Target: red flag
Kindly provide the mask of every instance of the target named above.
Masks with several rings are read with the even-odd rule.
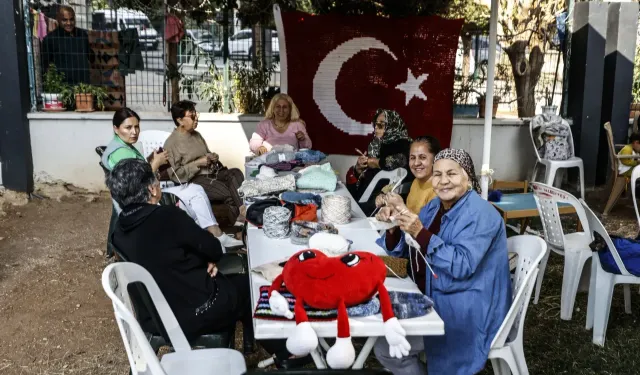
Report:
[[[355,154],[354,148],[365,150],[373,135],[372,118],[377,108],[396,110],[408,126],[410,136],[429,135],[437,137],[443,146],[449,146],[453,122],[452,110],[455,55],[463,20],[449,20],[434,16],[426,17],[386,18],[371,16],[311,15],[300,12],[282,12],[282,21],[286,47],[287,93],[291,95],[307,125],[308,132],[316,149],[333,154]]]

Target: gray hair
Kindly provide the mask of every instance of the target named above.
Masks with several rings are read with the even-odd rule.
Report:
[[[106,184],[110,191],[112,198],[123,208],[129,205],[134,204],[146,203],[149,201],[151,194],[148,187],[156,182],[156,177],[151,168],[150,164],[143,160],[132,158],[120,160],[108,175],[106,179]]]

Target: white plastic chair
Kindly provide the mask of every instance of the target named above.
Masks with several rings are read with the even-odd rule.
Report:
[[[523,345],[523,333],[526,314],[541,261],[547,257],[547,246],[544,240],[536,236],[526,235],[520,235],[509,238],[507,242],[509,252],[514,252],[518,255],[516,271],[512,283],[514,297],[510,308],[502,324],[493,340],[488,357],[492,363],[495,375],[517,374],[524,375],[529,374],[525,359]]]
[[[164,147],[164,144],[171,133],[167,131],[155,130],[147,130],[141,132],[138,141],[142,146],[142,153],[145,158],[149,156],[153,151],[161,147]]]
[[[591,228],[603,238],[607,245],[621,274],[609,273],[603,269],[597,252],[593,252],[592,259],[592,267],[588,300],[586,325],[586,329],[593,329],[593,334],[592,339],[593,343],[600,346],[604,346],[605,338],[614,286],[617,284],[625,284],[623,288],[625,305],[625,312],[631,315],[631,301],[630,284],[640,284],[640,278],[629,273],[622,261],[619,254],[606,230],[594,213],[582,199],[581,203],[585,211]]]
[[[375,175],[373,179],[369,184],[360,198],[358,203],[363,203],[368,201],[379,180],[386,179],[390,180],[390,184],[394,185],[399,182],[403,180],[408,175],[408,171],[404,168],[398,168],[391,171],[387,171],[381,170]]]
[[[142,267],[136,264],[127,262],[117,262],[106,267],[102,275],[102,284],[106,293],[112,301],[116,319],[125,347],[133,375],[142,373],[156,375],[185,374],[220,374],[239,375],[246,372],[246,366],[244,358],[240,352],[229,349],[206,349],[192,350],[174,315],[167,302],[151,275]],[[133,313],[132,304],[127,288],[129,284],[135,282],[142,282],[146,287],[152,299],[170,339],[175,352],[163,355],[161,362],[158,359]]]
[[[582,275],[585,263],[591,257],[592,252],[589,246],[592,237],[584,211],[578,199],[563,190],[540,183],[531,183],[535,199],[543,226],[545,240],[552,251],[565,257],[561,297],[561,320],[571,320],[577,291]],[[583,232],[570,233],[565,235],[563,230],[558,207],[558,203],[567,203],[573,206],[584,229]],[[538,302],[540,290],[548,258],[548,253],[540,267],[540,275],[537,282],[534,304]]]
[[[630,184],[631,188],[634,207],[639,228],[640,228],[640,215],[637,202],[636,199],[636,183],[637,181],[640,177],[640,168],[636,167],[634,167],[630,180]]]
[[[551,160],[541,158],[535,143],[534,136],[533,122],[530,121],[529,126],[531,140],[537,159],[535,164],[531,181],[535,181],[539,164],[543,164],[545,167],[545,172],[544,183],[547,185],[553,186],[558,169],[579,168],[580,188],[581,197],[585,198],[584,189],[584,170],[583,161],[580,157],[572,156],[570,159],[561,161]],[[569,130],[569,138],[568,140],[571,148],[575,153],[575,149],[572,135],[571,128],[566,121],[562,120],[567,126]]]

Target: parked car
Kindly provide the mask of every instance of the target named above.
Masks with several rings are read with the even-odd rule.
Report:
[[[220,48],[214,40],[213,35],[209,31],[200,29],[187,29],[186,32],[187,37],[191,39],[194,45],[200,49],[204,52],[208,54],[213,54],[216,48]]]
[[[95,30],[124,30],[133,28],[137,29],[140,42],[142,46],[148,49],[156,50],[159,45],[158,34],[151,24],[149,19],[146,14],[140,11],[123,8],[117,10],[107,9],[97,10],[92,13],[92,28]]]
[[[245,57],[249,59],[253,58],[254,52],[253,33],[251,29],[244,29],[239,31],[229,38],[229,55],[235,57]],[[279,56],[279,44],[278,35],[276,30],[271,30],[271,51],[274,56]],[[222,54],[223,47],[224,41],[216,51],[215,54]]]

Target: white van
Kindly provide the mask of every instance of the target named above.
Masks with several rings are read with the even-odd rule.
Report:
[[[139,11],[124,8],[116,10],[106,9],[93,11],[93,21],[92,26],[94,30],[121,30],[137,28],[141,45],[148,49],[156,50],[159,45],[158,35],[157,31],[153,28],[149,19],[143,12]]]

